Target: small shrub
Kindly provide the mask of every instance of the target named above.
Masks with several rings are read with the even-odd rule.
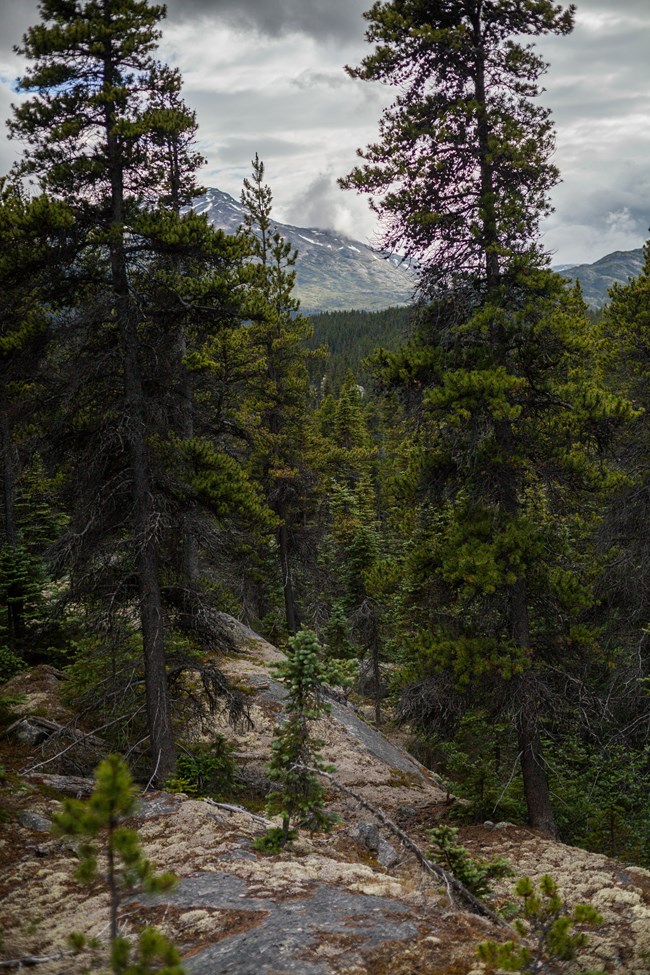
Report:
[[[26,668],[26,664],[24,660],[6,645],[0,645],[0,682],[8,681],[12,677]]]
[[[270,827],[263,836],[256,838],[253,842],[253,847],[256,851],[268,854],[279,854],[282,850],[286,843],[296,838],[297,834],[297,830],[288,830],[286,833],[282,827]]]
[[[473,858],[467,849],[458,842],[458,829],[445,825],[441,825],[427,832],[431,843],[430,852],[431,858],[443,863],[458,881],[478,898],[490,893],[491,889],[490,881],[502,877],[512,875],[513,871],[505,860],[501,858],[484,861]]]
[[[231,794],[235,790],[236,764],[233,758],[233,746],[221,735],[216,735],[212,743],[198,745],[180,755],[177,760],[176,775],[166,785],[168,790],[174,792],[182,792],[192,796],[219,798]]]
[[[519,907],[519,916],[514,922],[515,929],[527,943],[522,945],[511,941],[500,943],[490,941],[479,944],[477,952],[479,959],[492,967],[508,972],[515,972],[530,975],[534,973],[554,973],[567,970],[561,963],[575,960],[580,952],[588,943],[588,937],[581,927],[602,924],[602,916],[590,905],[578,904],[570,912],[559,894],[556,883],[548,874],[541,878],[538,891],[529,878],[520,878],[515,889],[521,900]],[[605,975],[601,972],[582,970],[578,975]]]
[[[153,927],[145,927],[139,934],[135,945],[122,936],[112,939],[110,955],[110,967],[111,975],[187,975],[182,965],[179,952],[160,931]],[[73,932],[67,939],[74,955],[89,949],[93,956],[93,968],[101,966],[101,944],[97,938],[90,939],[77,932]]]

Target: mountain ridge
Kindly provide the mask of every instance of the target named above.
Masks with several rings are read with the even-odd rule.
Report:
[[[299,251],[296,269],[296,297],[301,301],[301,311],[305,314],[354,309],[376,311],[391,307],[411,304],[417,281],[407,262],[399,256],[328,229],[299,227],[273,220],[273,227]],[[195,213],[206,214],[211,224],[217,228],[232,233],[242,224],[244,209],[232,196],[213,187],[193,203]]]
[[[618,250],[604,256],[591,264],[563,265],[553,268],[569,280],[579,280],[582,288],[584,297],[588,304],[595,308],[602,308],[607,302],[609,289],[615,284],[627,284],[629,279],[639,276],[644,264],[643,247],[627,251]]]
[[[298,250],[295,293],[301,304],[301,311],[307,315],[331,311],[382,311],[390,307],[411,305],[418,282],[412,263],[400,256],[326,228],[300,227],[273,220],[273,227]],[[600,308],[608,301],[608,292],[613,284],[624,284],[641,272],[643,265],[643,248],[627,251],[615,251],[590,264],[557,265],[552,268],[569,280],[580,280],[586,303],[595,308]],[[192,206],[195,212],[206,214],[212,226],[233,234],[243,222],[244,208],[234,197],[216,188],[209,188],[203,196],[197,198]]]

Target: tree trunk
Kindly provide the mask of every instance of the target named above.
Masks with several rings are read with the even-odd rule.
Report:
[[[15,547],[18,543],[18,536],[15,512],[15,483],[11,429],[8,413],[8,406],[3,388],[3,401],[0,405],[0,433],[2,454],[3,476],[4,543],[11,547]]]
[[[480,207],[482,214],[482,246],[486,259],[485,269],[488,294],[499,284],[500,272],[498,253],[498,229],[495,199],[493,167],[490,161],[489,126],[485,74],[485,59],[480,10],[472,20],[474,42],[476,53],[476,73],[474,79],[475,95],[478,108],[477,131],[479,147],[480,182]]]
[[[118,882],[116,872],[114,836],[117,823],[111,815],[108,822],[107,853],[107,878],[109,890],[110,904],[110,939],[112,944],[117,939],[119,932],[118,923],[119,901]]]
[[[0,447],[2,451],[3,500],[4,522],[4,536],[3,543],[13,552],[8,566],[10,571],[16,564],[16,559],[19,555],[18,546],[19,541],[15,505],[15,475],[11,424],[9,418],[7,399],[3,394],[0,416]],[[12,650],[20,650],[24,648],[26,635],[24,589],[23,585],[14,581],[9,584],[7,592],[6,613],[8,643]]]
[[[128,296],[119,295],[118,310],[124,360],[124,381],[125,411],[128,418],[130,463],[133,481],[133,526],[136,546],[140,602],[140,615],[144,656],[146,697],[153,780],[162,785],[174,771],[176,758],[168,696],[163,614],[158,561],[158,541],[149,470],[143,390],[138,360],[138,337],[128,304]]]
[[[533,681],[525,675],[522,682],[523,691],[516,720],[518,743],[529,825],[549,836],[558,836],[554,817],[549,787],[544,765],[542,745],[539,730],[539,709]],[[510,610],[513,640],[517,646],[526,649],[530,644],[525,580],[519,578],[511,588]]]
[[[296,608],[292,580],[289,550],[289,535],[286,523],[284,506],[278,513],[282,520],[278,532],[278,538],[281,567],[287,629],[290,635],[295,635],[298,628]]]
[[[192,381],[191,376],[185,364],[185,359],[187,352],[187,343],[185,325],[181,320],[178,326],[176,341],[176,349],[177,367],[180,378],[178,390],[179,398],[179,432],[182,440],[190,440],[194,435],[194,411]],[[197,541],[188,525],[181,523],[182,539],[181,538],[183,576],[190,586],[196,584],[200,576],[199,561],[199,553]]]
[[[530,825],[551,836],[557,835],[549,788],[544,766],[543,753],[539,730],[539,707],[533,681],[530,676],[524,676],[522,683],[522,692],[516,724],[525,797]],[[521,575],[509,588],[509,617],[511,638],[516,646],[526,651],[530,650],[529,616],[527,590],[525,578]],[[506,420],[496,424],[496,440],[504,454],[504,466],[500,491],[503,508],[513,520],[518,513],[519,505],[515,475],[507,462],[514,454],[513,434],[510,425]]]
[[[163,613],[158,560],[159,543],[153,501],[147,443],[147,420],[139,354],[139,340],[135,310],[131,300],[124,243],[124,182],[122,149],[116,131],[114,103],[107,99],[105,105],[105,126],[108,170],[111,183],[111,220],[109,241],[111,269],[111,280],[121,343],[124,391],[124,406],[133,489],[133,507],[132,524],[137,552],[136,560],[138,577],[145,677],[146,701],[153,782],[161,786],[175,771],[176,757],[168,695]],[[105,41],[104,84],[109,92],[114,87],[116,74],[110,41]]]
[[[379,649],[376,641],[373,641],[371,652],[374,686],[375,684],[375,722],[377,727],[381,726],[382,722],[381,701],[381,675],[379,655]]]
[[[544,764],[541,740],[539,732],[537,711],[533,700],[523,699],[521,711],[517,718],[517,730],[525,797],[529,824],[547,836],[557,837],[557,831]]]

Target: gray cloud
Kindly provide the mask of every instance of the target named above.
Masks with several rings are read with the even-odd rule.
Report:
[[[3,50],[19,43],[27,28],[39,20],[36,0],[27,0],[18,3],[13,0],[0,0],[0,16],[2,20],[2,38],[1,43]]]
[[[178,21],[191,19],[199,16],[222,21],[246,29],[258,31],[266,35],[277,36],[294,32],[304,33],[320,40],[325,38],[343,40],[362,37],[366,28],[361,13],[370,6],[368,0],[169,0],[169,18]]]
[[[273,157],[293,157],[300,148],[299,144],[290,140],[275,138],[266,134],[256,137],[246,137],[229,139],[219,145],[219,159],[227,164],[241,164],[243,160],[252,160],[256,153],[263,160]]]
[[[308,184],[304,190],[293,198],[290,205],[284,209],[284,218],[287,222],[303,226],[321,228],[332,228],[351,237],[373,243],[377,243],[377,233],[374,227],[374,221],[370,216],[363,201],[342,192],[337,184],[336,178],[338,174],[330,169],[320,173]]]
[[[309,69],[302,72],[297,76],[292,79],[291,84],[297,88],[303,90],[307,90],[317,88],[340,88],[344,86],[349,86],[349,78],[344,75],[342,71],[318,71]]]
[[[336,220],[336,208],[340,203],[340,190],[338,193],[335,179],[331,173],[321,173],[310,183],[302,193],[298,195],[287,210],[288,217],[290,221],[300,225],[321,228],[334,227]]]
[[[27,28],[38,23],[40,19],[38,12],[37,0],[0,0],[0,55],[10,53],[14,45],[19,45]]]
[[[647,0],[621,0],[617,3],[613,3],[612,0],[576,0],[578,22],[582,14],[586,11],[600,11],[615,16],[620,15],[637,14],[643,17],[647,17],[648,13],[648,7]]]

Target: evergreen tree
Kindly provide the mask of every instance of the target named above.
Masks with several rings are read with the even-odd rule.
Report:
[[[43,382],[42,365],[52,330],[52,317],[56,308],[60,283],[51,267],[69,254],[71,216],[66,209],[44,195],[29,200],[19,185],[8,180],[0,180],[0,454],[2,462],[2,516],[0,520],[0,641],[4,646],[7,666],[20,666],[25,654],[30,652],[33,658],[39,644],[34,628],[44,620],[44,601],[41,591],[45,579],[44,554],[55,533],[52,509],[28,511],[26,501],[35,504],[34,481],[44,481],[38,470],[40,461],[35,452],[40,422],[38,411],[39,392]],[[43,522],[49,522],[49,532]]]
[[[111,971],[116,975],[183,975],[178,952],[156,929],[149,928],[140,933],[139,958],[133,959],[130,943],[119,931],[120,907],[123,898],[140,890],[152,894],[168,890],[175,884],[175,877],[169,873],[155,874],[151,864],[142,851],[137,831],[126,824],[135,812],[136,794],[128,768],[118,755],[110,755],[96,769],[94,791],[88,800],[64,799],[63,810],[54,817],[54,829],[61,835],[79,838],[79,865],[76,872],[77,879],[90,884],[99,877],[105,882],[109,897]],[[79,948],[83,947],[84,940],[73,935],[73,940]],[[106,870],[100,870],[100,856]]]
[[[579,675],[595,648],[594,637],[581,621],[593,601],[593,582],[598,563],[589,544],[604,493],[613,481],[601,454],[616,426],[630,414],[626,403],[605,389],[600,346],[578,293],[565,296],[563,283],[549,272],[538,272],[536,294],[529,274],[520,307],[485,306],[473,316],[458,323],[446,320],[446,306],[430,308],[421,338],[394,357],[384,357],[384,379],[396,378],[398,387],[410,365],[413,384],[427,386],[418,403],[418,432],[412,439],[411,458],[402,478],[402,502],[416,506],[418,525],[408,557],[406,611],[418,604],[423,634],[411,632],[410,641],[417,649],[419,674],[452,673],[470,702],[510,715],[517,732],[529,820],[550,833],[554,828],[542,753],[541,735],[560,674]],[[507,367],[496,365],[483,339],[486,321],[497,316],[509,335]],[[422,704],[421,694],[413,695],[414,709],[436,726],[438,696],[433,679],[430,708]],[[511,439],[505,448],[500,441],[504,428]]]
[[[579,582],[571,531],[550,541],[548,530],[556,499],[576,514],[574,487],[589,495],[598,479],[592,451],[621,407],[604,393],[587,333],[579,298],[567,305],[561,284],[543,269],[547,261],[536,240],[539,221],[550,210],[547,195],[559,176],[550,159],[554,138],[547,110],[533,104],[546,63],[519,37],[571,32],[574,12],[548,0],[525,0],[516,4],[489,4],[476,0],[441,4],[419,0],[378,1],[366,15],[370,25],[366,36],[377,48],[350,75],[399,85],[400,93],[381,119],[379,142],[360,153],[368,162],[352,172],[342,184],[374,195],[375,209],[391,221],[384,242],[416,255],[422,264],[421,289],[432,301],[424,313],[420,344],[414,342],[404,361],[388,356],[397,385],[410,385],[425,420],[411,468],[414,488],[435,502],[419,558],[421,577],[435,577],[442,607],[430,622],[431,659],[448,665],[464,657],[465,678],[477,690],[489,672],[517,678],[515,718],[530,823],[550,833],[555,827],[541,747],[545,670],[560,646],[572,642],[566,625],[588,598]],[[541,623],[537,608],[556,605],[555,624]]]
[[[331,654],[343,658],[354,656],[363,661],[370,662],[370,679],[363,675],[359,685],[371,686],[375,700],[376,723],[381,723],[381,698],[382,688],[380,664],[382,645],[383,611],[376,584],[381,568],[384,545],[378,512],[377,485],[377,451],[368,428],[360,389],[352,373],[348,371],[338,397],[330,404],[326,399],[318,412],[323,442],[321,452],[323,469],[328,477],[327,527],[321,545],[320,565],[325,575],[328,618],[323,629]]]
[[[28,30],[18,51],[34,62],[19,85],[33,96],[14,109],[10,132],[28,143],[20,172],[37,176],[44,187],[67,203],[74,216],[78,240],[77,267],[83,267],[94,286],[89,310],[95,329],[84,352],[96,352],[102,338],[108,336],[118,349],[109,353],[120,381],[110,390],[111,415],[101,414],[96,392],[86,391],[87,412],[83,426],[88,441],[90,413],[97,416],[95,447],[116,438],[126,448],[131,540],[133,545],[143,649],[152,767],[156,781],[163,782],[174,768],[175,754],[167,687],[164,617],[161,589],[160,540],[161,511],[156,510],[151,434],[151,413],[147,405],[146,352],[139,305],[133,290],[133,258],[150,250],[194,241],[192,233],[182,232],[177,215],[154,214],[145,207],[176,196],[182,169],[170,172],[165,164],[165,148],[178,144],[178,130],[192,131],[191,115],[183,122],[183,107],[160,106],[177,95],[177,78],[157,65],[153,58],[164,8],[135,0],[41,0],[42,23]],[[114,494],[121,475],[110,470],[111,460],[102,448],[93,470],[102,474],[104,491],[84,529],[80,525],[75,543],[98,542],[98,514]],[[183,178],[190,177],[198,159],[190,154],[185,156]],[[111,482],[107,491],[105,475]]]
[[[308,420],[310,395],[307,362],[311,355],[305,343],[313,332],[310,323],[299,314],[299,304],[293,295],[297,254],[274,228],[271,220],[272,196],[270,189],[264,182],[264,165],[256,154],[251,180],[245,179],[241,200],[244,210],[244,233],[250,248],[248,311],[251,321],[249,332],[251,351],[260,363],[255,392],[245,407],[255,425],[251,428],[254,444],[252,461],[269,506],[277,518],[276,540],[287,629],[290,634],[296,634],[299,623],[295,581],[295,565],[300,535],[305,535],[308,512],[314,508],[317,481],[310,459],[313,449]]]
[[[598,538],[600,550],[606,562],[606,571],[599,587],[600,615],[606,640],[618,664],[610,672],[611,700],[615,702],[615,731],[624,747],[644,747],[647,740],[648,722],[646,681],[650,675],[650,665],[648,620],[650,616],[650,569],[647,546],[647,527],[650,519],[649,438],[649,418],[648,381],[650,373],[650,243],[645,244],[644,265],[639,276],[625,285],[615,285],[610,292],[610,304],[604,309],[603,326],[615,345],[616,354],[612,360],[611,385],[628,394],[634,409],[634,419],[623,431],[617,442],[617,458],[621,474],[620,481],[607,507]]]
[[[269,814],[282,816],[282,846],[288,841],[291,822],[306,825],[313,830],[326,827],[332,822],[323,809],[323,791],[314,769],[328,770],[323,763],[320,753],[321,741],[312,736],[311,725],[329,710],[322,698],[322,686],[324,682],[324,671],[319,658],[322,649],[314,631],[303,629],[288,641],[287,660],[276,667],[276,674],[287,687],[288,696],[285,708],[286,716],[284,722],[275,732],[272,757],[269,767],[270,777],[279,784],[278,790],[271,793],[268,804]]]
[[[558,180],[558,170],[548,161],[555,145],[548,111],[530,100],[540,92],[539,79],[547,66],[531,46],[522,44],[518,38],[549,33],[567,34],[572,30],[574,6],[564,9],[552,0],[523,0],[514,4],[486,3],[481,0],[453,0],[443,5],[434,0],[378,0],[364,16],[370,24],[365,37],[377,46],[358,68],[346,68],[351,77],[400,86],[395,102],[383,112],[379,141],[358,152],[367,162],[341,181],[343,186],[372,194],[374,209],[389,221],[384,243],[394,249],[403,249],[423,263],[426,287],[461,276],[479,278],[491,289],[516,256],[529,252],[541,218],[549,212],[547,193]]]
[[[310,349],[316,350],[324,345],[329,353],[326,362],[316,358],[308,365],[312,384],[318,386],[324,382],[337,390],[342,386],[348,371],[352,371],[361,385],[370,391],[372,384],[372,374],[366,360],[378,346],[394,351],[407,337],[412,311],[411,307],[393,307],[378,311],[351,310],[345,311],[333,311],[309,315],[315,333],[307,343]]]

